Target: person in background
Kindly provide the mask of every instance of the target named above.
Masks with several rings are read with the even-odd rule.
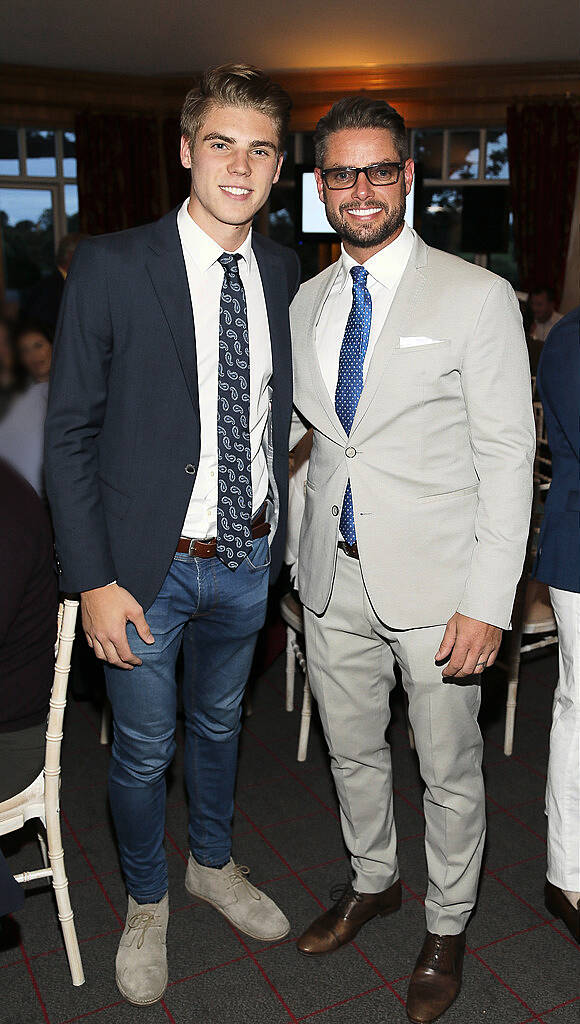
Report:
[[[54,669],[54,645],[56,639],[58,596],[51,527],[47,511],[33,489],[11,466],[0,460],[0,803],[23,791],[39,776],[44,764],[46,722]],[[0,917],[16,910],[22,905],[24,894],[13,878],[8,865],[0,853]]]
[[[0,629],[0,802],[20,792],[33,782],[43,768],[46,720],[54,670],[54,645],[56,640],[58,595],[51,526],[47,511],[30,485],[6,462],[0,459]]]
[[[0,455],[16,469],[32,486],[40,496],[44,496],[43,461],[43,444],[52,354],[52,341],[43,326],[28,324],[20,329],[16,339],[16,347],[20,364],[28,376],[29,382],[24,391],[15,397],[0,424]]]
[[[1,421],[16,394],[22,388],[24,379],[24,371],[18,362],[14,340],[14,325],[6,318],[0,316],[0,419]]]
[[[24,313],[24,321],[33,321],[39,324],[53,336],[55,332],[66,278],[76,249],[80,241],[88,236],[80,233],[72,233],[64,236],[58,244],[55,260],[56,266],[50,275],[41,279],[39,283],[32,289]]]
[[[541,285],[532,289],[529,298],[529,303],[533,321],[530,328],[530,338],[544,343],[550,330],[561,318],[562,314],[555,309],[555,293],[552,287]]]
[[[562,919],[576,940],[580,944],[580,306],[560,319],[548,336],[539,362],[537,386],[543,406],[552,461],[552,481],[547,496],[533,573],[536,579],[549,585],[550,598],[557,624],[559,648],[559,677],[554,696],[546,797],[546,811],[548,820],[546,906],[551,913]]]

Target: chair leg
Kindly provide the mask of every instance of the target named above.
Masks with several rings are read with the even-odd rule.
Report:
[[[42,860],[45,868],[48,868],[49,864],[48,850],[46,841],[44,833],[40,828],[37,833],[37,836],[40,848]]]
[[[102,709],[100,735],[100,745],[107,745],[111,742],[112,710],[111,705],[107,697],[105,697],[105,702]]]
[[[68,881],[65,869],[60,820],[59,791],[60,767],[52,770],[45,768],[45,804],[47,843],[54,891],[73,985],[80,986],[85,981],[68,888]]]
[[[293,711],[294,703],[295,659],[296,632],[289,626],[287,626],[286,633],[287,638],[286,651],[286,710],[290,712]]]
[[[303,697],[297,759],[300,762],[306,761],[311,719],[311,711],[312,697],[309,684],[308,673],[305,672],[304,690]]]
[[[74,923],[74,916],[70,901],[67,878],[64,865],[64,852],[61,841],[55,851],[50,853],[50,859],[53,875],[52,879],[59,917],[61,924],[66,952],[68,960],[73,985],[78,986],[84,984],[85,980],[79,946]],[[51,838],[51,845],[56,838],[55,834]],[[60,826],[57,834],[60,841]]]

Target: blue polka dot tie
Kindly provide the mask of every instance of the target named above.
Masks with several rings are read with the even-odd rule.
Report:
[[[336,412],[345,431],[349,435],[363,387],[363,366],[369,340],[372,316],[372,300],[366,285],[368,273],[362,266],[354,266],[350,271],[353,281],[353,299],[340,352],[339,369],[335,397]],[[340,522],[340,531],[345,541],[349,544],[356,543],[356,536],[350,479],[345,491]]]
[[[231,570],[236,570],[252,548],[251,516],[252,508],[251,454],[249,425],[250,403],[250,360],[246,300],[238,266],[239,254],[223,253],[218,259],[225,272],[220,298],[217,425],[218,457],[217,543],[216,552],[219,559]]]

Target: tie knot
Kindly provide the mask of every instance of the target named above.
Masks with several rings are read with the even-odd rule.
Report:
[[[358,288],[365,288],[368,275],[367,270],[361,266],[356,266],[351,268],[350,272],[354,282],[354,286]]]
[[[225,253],[224,251],[218,259],[218,261],[222,266],[226,274],[235,277],[239,276],[238,262],[241,258],[241,254],[237,253]]]

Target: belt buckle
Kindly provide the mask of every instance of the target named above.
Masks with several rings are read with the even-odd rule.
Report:
[[[193,539],[190,539],[188,555],[190,557],[195,557],[194,553],[195,547],[195,546],[197,542],[195,538],[191,538]]]

